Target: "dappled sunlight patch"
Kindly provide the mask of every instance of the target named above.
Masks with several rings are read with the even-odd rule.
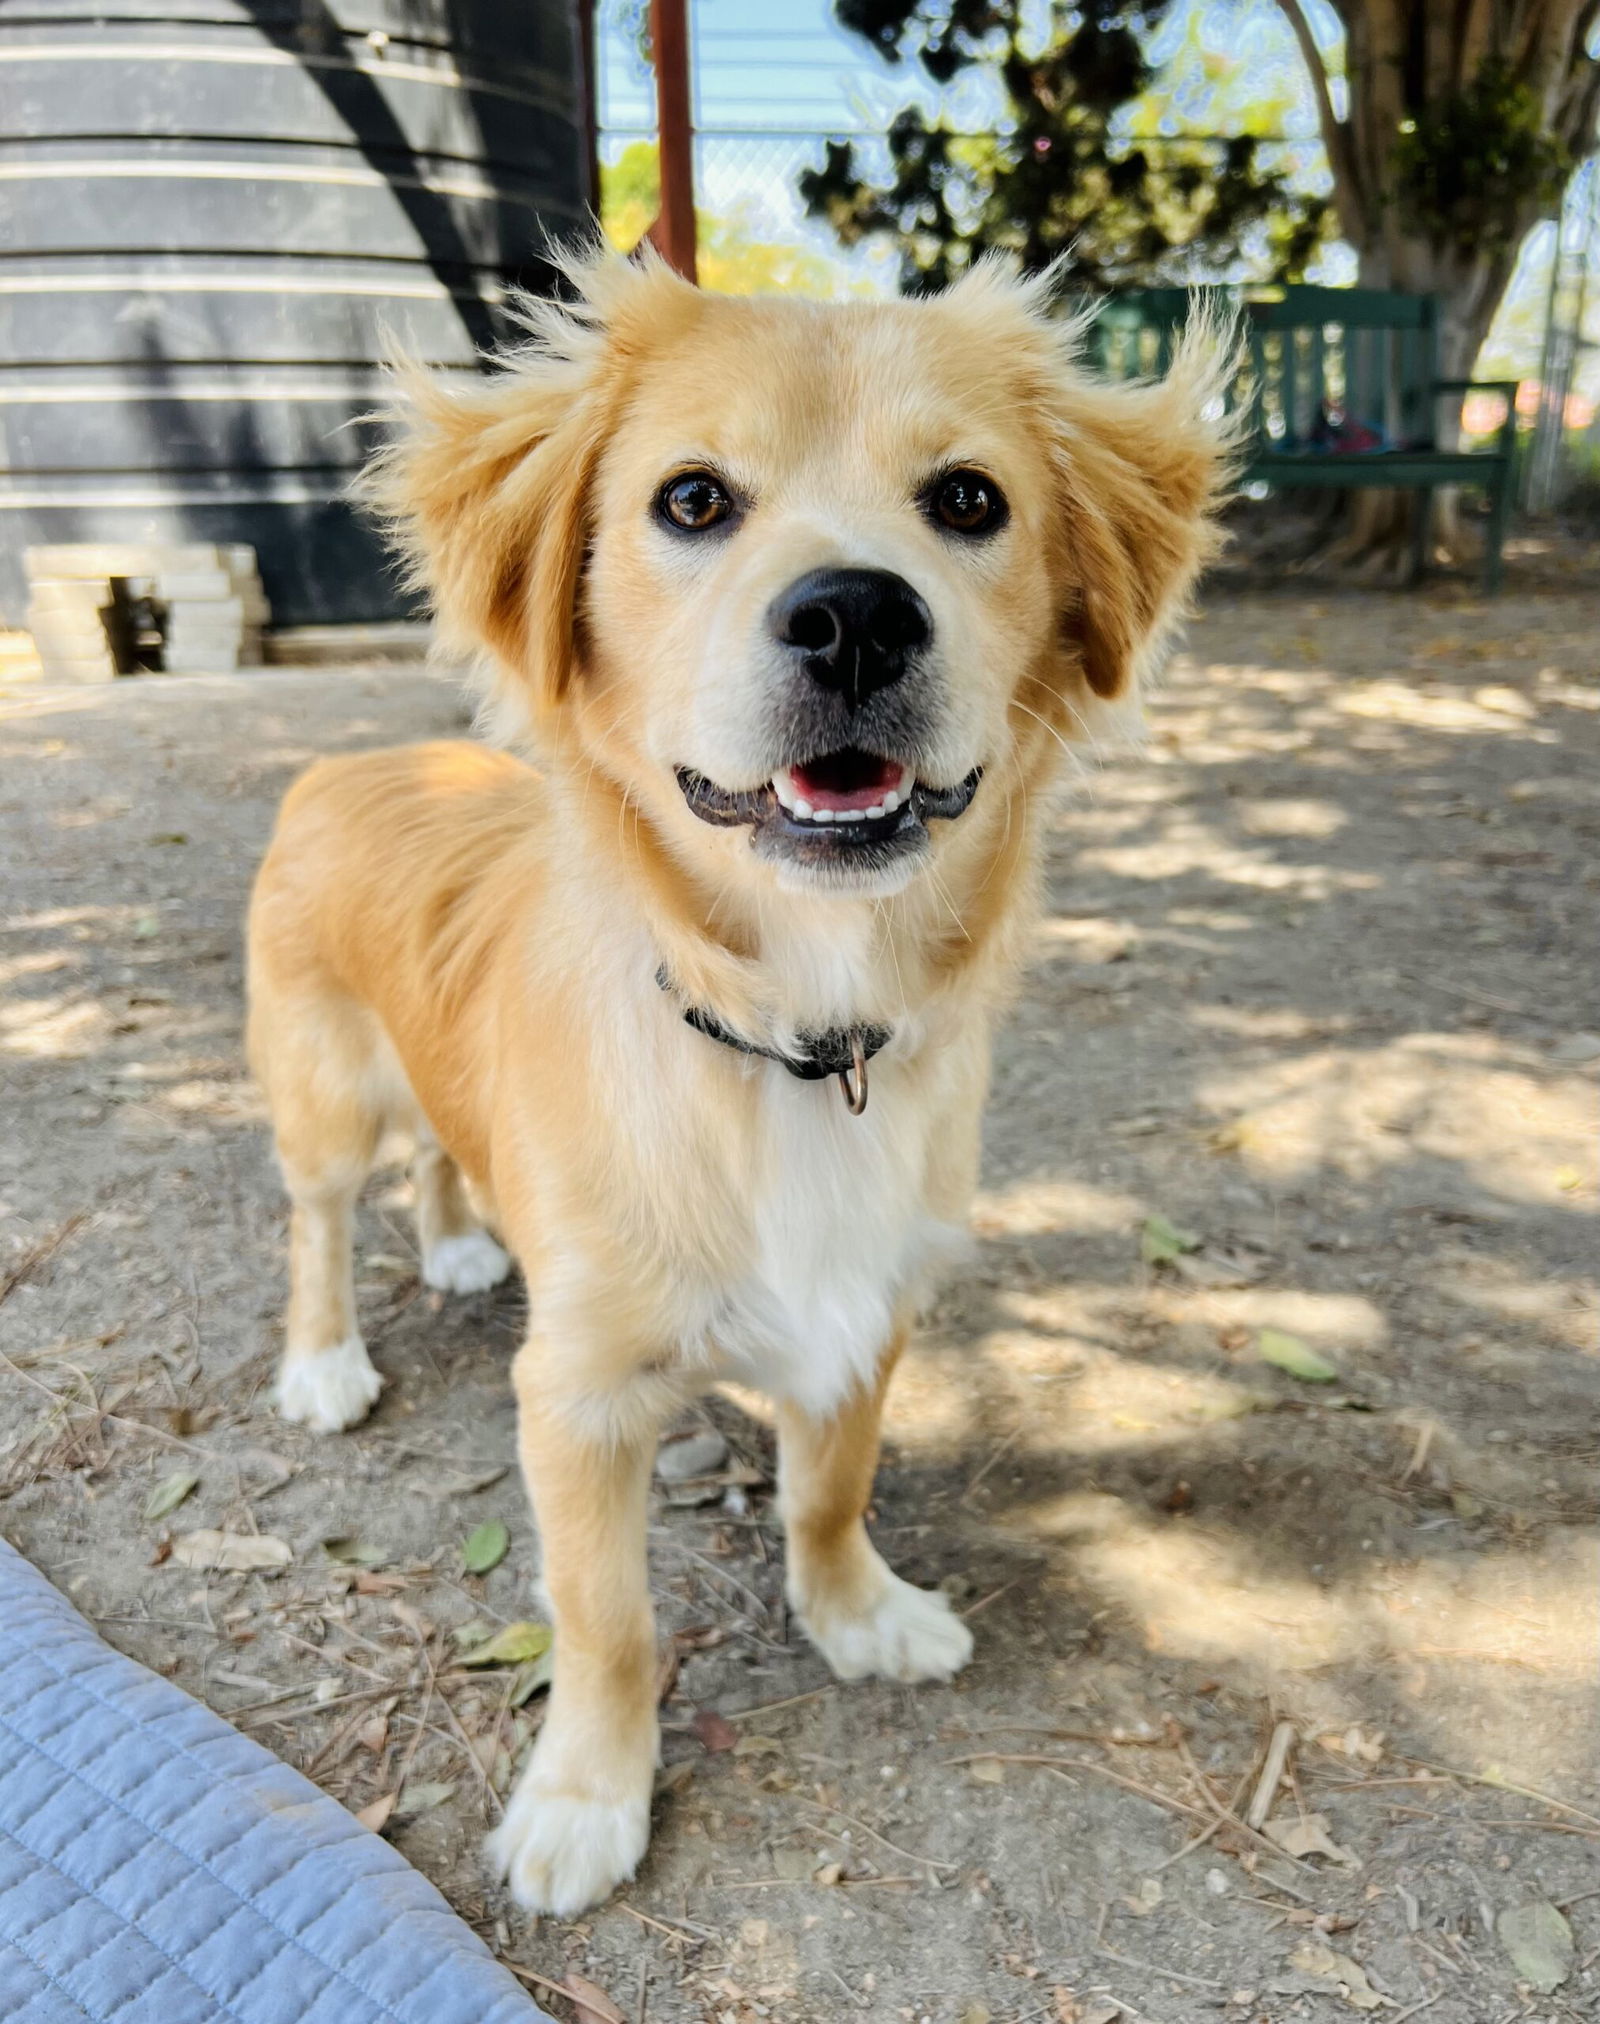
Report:
[[[1574,1133],[1570,1104],[1543,1077],[1506,1066],[1503,1044],[1486,1036],[1413,1033],[1375,1049],[1334,1048],[1201,1080],[1198,1101],[1222,1119],[1210,1135],[1215,1150],[1236,1155],[1249,1170],[1282,1180],[1330,1166],[1357,1180],[1423,1157],[1449,1163],[1490,1196],[1572,1209],[1578,1205],[1569,1176],[1593,1163],[1589,1146]]]
[[[1592,1357],[1600,1356],[1600,1282],[1595,1279],[1531,1279],[1515,1274],[1496,1260],[1473,1258],[1434,1273],[1434,1288],[1446,1299],[1485,1315],[1532,1326],[1554,1343]]]
[[[191,1077],[168,1088],[164,1093],[164,1101],[175,1111],[229,1123],[267,1124],[268,1115],[264,1101],[251,1084],[237,1079]]]
[[[43,932],[63,928],[90,930],[96,927],[111,928],[135,923],[149,910],[141,903],[134,902],[116,905],[88,904],[47,908],[8,916],[0,920],[0,932],[11,933]]]
[[[1467,732],[1524,741],[1555,742],[1556,733],[1529,727],[1534,708],[1507,709],[1502,698],[1519,692],[1480,688],[1472,697],[1388,677],[1350,684],[1334,698],[1334,707],[1345,715],[1444,733]]]
[[[1078,917],[1056,916],[1040,920],[1035,931],[1035,939],[1049,954],[1068,953],[1078,961],[1090,964],[1108,964],[1124,959],[1142,938],[1141,932],[1130,923],[1106,917]]]
[[[91,997],[59,995],[32,999],[14,999],[0,1006],[0,1052],[36,1059],[79,1059],[105,1043],[111,1023],[104,1007]]]
[[[1145,1647],[1211,1665],[1224,1663],[1241,1668],[1256,1691],[1279,1674],[1378,1657],[1383,1639],[1365,1612],[1312,1579],[1262,1570],[1249,1543],[1199,1523],[1162,1521],[1109,1494],[1079,1493],[1033,1505],[1025,1515],[1028,1530],[1071,1547],[1075,1573],[1132,1618]]]
[[[1225,1005],[1197,1005],[1189,1008],[1187,1015],[1191,1023],[1203,1029],[1251,1039],[1287,1041],[1326,1040],[1349,1030],[1356,1023],[1351,1015],[1325,1014],[1314,1015],[1288,1008],[1248,1009]]]
[[[96,802],[79,803],[76,807],[53,810],[49,819],[54,828],[63,830],[90,828],[125,817],[131,812],[132,804],[124,800],[107,798]]]
[[[1390,1324],[1382,1309],[1364,1295],[1314,1292],[1274,1287],[1207,1291],[1203,1297],[1207,1322],[1217,1328],[1276,1329],[1311,1340],[1320,1349],[1335,1352],[1343,1348],[1378,1349],[1391,1339]],[[1173,1321],[1192,1318],[1191,1295],[1157,1289],[1152,1298],[1157,1312],[1170,1308]]]
[[[1331,802],[1307,797],[1242,800],[1236,805],[1240,824],[1246,835],[1261,838],[1306,838],[1321,840],[1335,835],[1350,820],[1347,812]]]
[[[1052,1400],[1035,1400],[1032,1419],[1019,1443],[1020,1451],[1044,1459],[1062,1455],[1084,1456],[1113,1455],[1135,1444],[1144,1452],[1176,1443],[1193,1444],[1197,1429],[1247,1417],[1268,1402],[1263,1392],[1221,1376],[1136,1363],[1100,1353],[1086,1359],[1080,1376],[1053,1415]]]
[[[1081,862],[1129,879],[1166,880],[1201,874],[1223,884],[1274,893],[1290,893],[1307,900],[1323,900],[1337,893],[1374,890],[1384,882],[1378,874],[1327,865],[1297,865],[1248,850],[1216,833],[1210,826],[1191,817],[1173,821],[1162,838],[1139,845],[1099,847],[1081,852]]]
[[[1037,1501],[1013,1516],[1033,1537],[1062,1550],[1064,1575],[1128,1616],[1146,1649],[1223,1671],[1238,1690],[1269,1693],[1287,1713],[1356,1719],[1393,1698],[1409,1704],[1408,1728],[1463,1767],[1515,1780],[1572,1777],[1587,1760],[1583,1730],[1528,1724],[1517,1703],[1530,1692],[1587,1691],[1597,1630],[1594,1542],[1559,1532],[1536,1554],[1477,1555],[1470,1561],[1381,1557],[1357,1561],[1344,1577],[1319,1580],[1320,1569],[1284,1570],[1281,1550],[1263,1553],[1263,1541],[1190,1519],[1173,1522],[1104,1492],[1087,1490]]]
[[[13,958],[0,960],[0,987],[15,984],[29,978],[56,974],[64,970],[83,968],[84,958],[79,954],[60,947],[28,952]]]
[[[1105,1233],[1133,1229],[1145,1211],[1145,1205],[1132,1195],[1066,1179],[1052,1178],[1018,1183],[1005,1190],[981,1192],[975,1199],[971,1225],[978,1237],[1024,1236],[1061,1232]]]

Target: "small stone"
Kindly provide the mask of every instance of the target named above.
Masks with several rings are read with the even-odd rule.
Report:
[[[716,1430],[702,1430],[679,1436],[663,1443],[658,1452],[655,1469],[660,1480],[670,1483],[680,1483],[718,1473],[727,1462],[728,1442]]]

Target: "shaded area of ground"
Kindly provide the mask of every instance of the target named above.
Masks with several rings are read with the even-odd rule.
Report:
[[[444,1305],[418,1288],[403,1182],[375,1184],[363,1212],[362,1321],[390,1387],[370,1424],[332,1445],[277,1425],[265,1406],[282,1290],[283,1209],[239,1048],[239,913],[278,793],[315,753],[449,731],[459,718],[449,689],[408,670],[293,673],[0,699],[0,1077],[0,1526],[124,1648],[179,1680],[359,1809],[405,1791],[386,1831],[532,1977],[589,1976],[630,2020],[1035,2020],[1336,2019],[1367,1999],[1348,1962],[1402,2015],[1455,2024],[1593,2015],[1600,1931],[1594,1755],[1596,1362],[1596,901],[1600,888],[1600,598],[1552,586],[1535,597],[1217,594],[1153,712],[1150,745],[1077,785],[1054,828],[1048,913],[999,1062],[974,1266],[937,1310],[896,1386],[876,1524],[885,1552],[916,1579],[950,1581],[980,1640],[973,1669],[951,1689],[836,1688],[784,1619],[765,1428],[736,1401],[707,1408],[733,1442],[734,1470],[654,1517],[653,1578],[676,1661],[656,1843],[638,1884],[584,1922],[530,1927],[483,1883],[476,1844],[540,1706],[511,1707],[513,1675],[458,1667],[456,1629],[526,1616],[532,1541],[514,1473],[506,1364],[520,1325],[516,1291]],[[1494,1925],[1529,1900],[1565,1905],[1577,1960],[1551,1996],[1522,1989]],[[1240,1826],[1276,1722],[1298,1739],[1270,1817],[1283,1833],[1317,1817],[1337,1853],[1289,1862]],[[295,1558],[274,1576],[198,1574],[169,1549],[200,1526],[284,1538]],[[1261,1359],[1263,1329],[1289,1334],[1338,1373],[1314,1385]],[[487,1577],[462,1573],[460,1542],[500,1517],[512,1546]],[[1173,1262],[1141,1259],[1140,1228],[1158,1214],[1201,1243]],[[175,1512],[144,1517],[151,1490],[178,1473],[199,1481]]]

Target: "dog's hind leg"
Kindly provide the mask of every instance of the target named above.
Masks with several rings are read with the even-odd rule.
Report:
[[[371,1014],[344,998],[321,997],[252,1008],[252,1048],[267,1084],[280,1163],[291,1202],[289,1242],[290,1289],[286,1350],[274,1391],[281,1416],[323,1432],[337,1431],[364,1418],[382,1387],[357,1328],[353,1247],[355,1203],[375,1157],[385,1121],[379,1066],[379,1039]]]
[[[423,1282],[433,1289],[462,1294],[479,1292],[499,1284],[510,1271],[511,1257],[487,1230],[473,1208],[459,1166],[437,1142],[425,1134],[420,1137],[413,1168]]]
[[[950,1678],[971,1656],[972,1637],[940,1592],[922,1590],[894,1575],[871,1544],[864,1522],[877,1461],[882,1403],[905,1337],[898,1335],[886,1350],[873,1383],[852,1395],[832,1417],[822,1421],[787,1403],[776,1407],[780,1452],[779,1507],[785,1529],[790,1602],[812,1640],[842,1680],[875,1676],[909,1681]]]

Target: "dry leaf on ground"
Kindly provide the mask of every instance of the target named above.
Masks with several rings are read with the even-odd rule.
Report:
[[[472,1645],[460,1654],[459,1662],[463,1667],[518,1666],[539,1658],[550,1649],[554,1634],[549,1626],[520,1619],[505,1626],[481,1642]]]
[[[739,1740],[738,1732],[731,1723],[712,1708],[699,1708],[695,1713],[691,1725],[694,1733],[710,1755],[735,1750]]]
[[[155,1521],[167,1515],[178,1507],[198,1485],[200,1479],[195,1473],[179,1471],[165,1477],[152,1488],[145,1502],[143,1515],[147,1521]]]
[[[394,1812],[398,1817],[411,1817],[436,1808],[452,1797],[458,1787],[456,1781],[410,1781],[403,1788],[395,1801]]]
[[[353,1535],[339,1535],[323,1540],[323,1549],[328,1558],[338,1563],[369,1568],[374,1567],[391,1557],[385,1550]]]
[[[1181,1229],[1159,1212],[1145,1219],[1140,1230],[1140,1253],[1145,1262],[1152,1265],[1172,1264],[1181,1256],[1198,1250],[1203,1240],[1194,1233]]]
[[[1291,1966],[1314,1981],[1329,1985],[1329,1992],[1335,1989],[1347,2004],[1361,2011],[1373,2011],[1392,2004],[1392,2000],[1373,1988],[1364,1969],[1350,1957],[1337,1953],[1322,1942],[1307,1940],[1296,1946],[1289,1958]]]
[[[1519,1978],[1540,1994],[1550,1994],[1571,1975],[1575,1958],[1575,1942],[1569,1923],[1555,1906],[1542,1900],[1501,1911],[1496,1922],[1496,1933]]]
[[[570,1970],[563,1986],[576,2007],[576,2024],[629,2024],[624,2013],[606,1993],[590,1980]]]
[[[488,1573],[503,1560],[509,1547],[509,1532],[500,1520],[489,1520],[475,1528],[462,1547],[462,1563],[466,1572],[477,1574]]]
[[[1262,1360],[1305,1382],[1324,1383],[1335,1381],[1339,1375],[1337,1368],[1315,1351],[1299,1337],[1274,1328],[1263,1328],[1258,1339],[1258,1353]]]
[[[1361,1859],[1335,1842],[1330,1833],[1328,1817],[1320,1812],[1303,1817],[1287,1816],[1266,1821],[1263,1832],[1280,1848],[1293,1857],[1302,1858],[1312,1855],[1321,1855],[1342,1866],[1359,1867]]]
[[[199,1530],[178,1536],[172,1543],[171,1561],[180,1566],[211,1571],[244,1571],[267,1572],[278,1570],[292,1563],[293,1553],[286,1541],[274,1535],[233,1534],[216,1530]]]
[[[356,1812],[355,1817],[360,1823],[374,1833],[380,1834],[395,1810],[398,1794],[390,1793],[378,1798]]]

